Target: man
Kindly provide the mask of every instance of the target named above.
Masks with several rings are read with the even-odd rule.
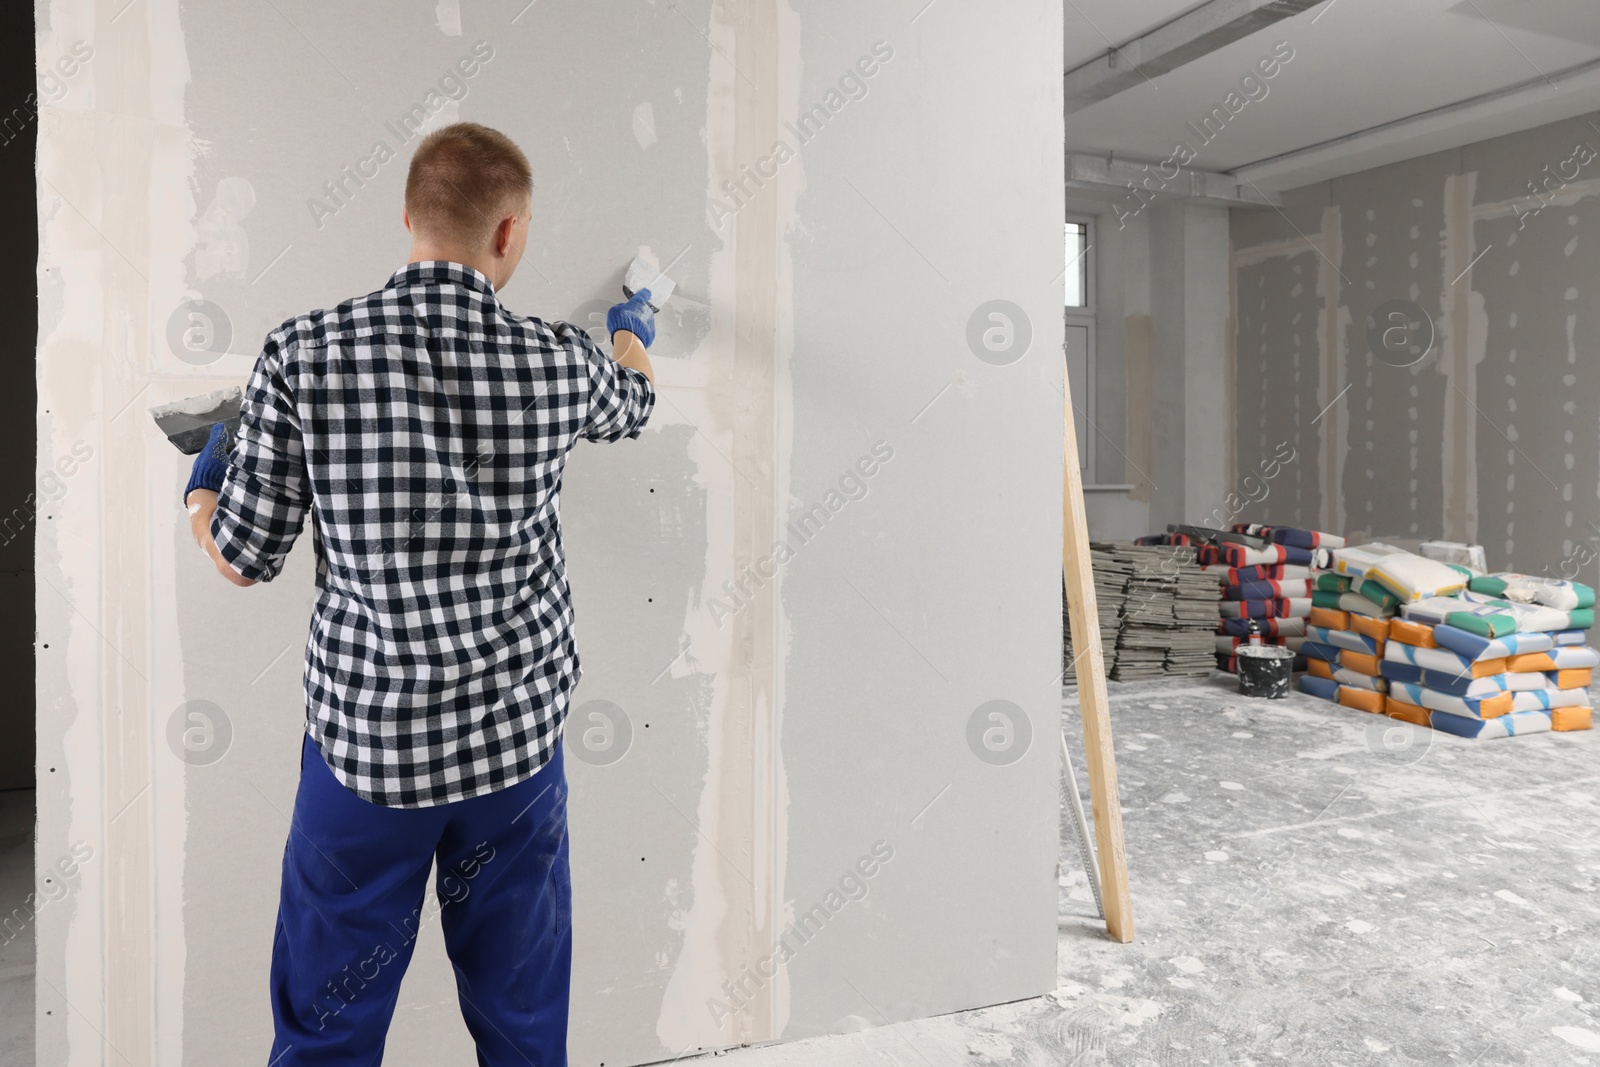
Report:
[[[437,861],[440,925],[480,1065],[564,1065],[571,950],[566,795],[560,740],[570,692],[581,676],[561,540],[559,493],[566,456],[576,442],[638,437],[654,406],[653,374],[646,350],[655,336],[648,289],[610,310],[614,360],[576,326],[513,315],[496,300],[524,254],[531,213],[531,171],[524,155],[503,133],[462,122],[425,137],[409,166],[403,219],[413,239],[410,262],[375,293],[289,321],[270,334],[250,379],[236,441],[229,452],[220,425],[196,461],[185,495],[196,539],[226,579],[242,587],[273,579],[310,513],[315,543],[317,597],[305,659],[307,721],[293,822],[286,848],[271,971],[275,1066],[377,1064],[419,928],[429,868]]]

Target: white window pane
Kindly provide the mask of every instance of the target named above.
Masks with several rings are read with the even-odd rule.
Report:
[[[1082,223],[1067,222],[1066,227],[1065,256],[1066,269],[1065,276],[1065,306],[1075,308],[1087,307],[1087,226]]]

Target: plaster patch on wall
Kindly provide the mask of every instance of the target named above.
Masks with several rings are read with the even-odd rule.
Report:
[[[1445,227],[1442,235],[1444,295],[1441,306],[1439,367],[1450,385],[1445,404],[1445,426],[1443,446],[1445,501],[1442,528],[1443,538],[1475,544],[1478,536],[1477,421],[1479,417],[1477,367],[1483,361],[1487,325],[1482,295],[1474,290],[1473,270],[1477,255],[1471,207],[1476,187],[1476,173],[1447,176],[1444,189]]]
[[[195,252],[195,273],[202,281],[217,275],[244,275],[249,269],[249,236],[242,223],[256,204],[256,195],[253,185],[246,179],[238,175],[219,180],[212,198],[196,224],[200,243]]]
[[[779,525],[776,501],[787,497],[793,415],[787,365],[792,349],[792,299],[785,236],[793,228],[799,168],[791,168],[740,212],[725,244],[710,256],[710,330],[685,369],[693,391],[664,390],[663,399],[701,429],[697,459],[708,490],[707,578],[699,611],[691,610],[685,626],[695,661],[678,670],[698,669],[712,676],[708,772],[694,815],[701,829],[691,870],[692,903],[678,919],[684,937],[663,997],[656,1033],[667,1049],[713,1048],[779,1037],[788,1018],[789,990],[786,968],[772,966],[785,911],[781,898],[787,842],[787,796],[780,753],[782,684],[781,568],[730,617],[717,622],[702,606],[727,594],[774,557]],[[713,4],[707,124],[708,198],[737,174],[741,163],[769,150],[778,135],[780,114],[794,112],[799,49],[798,22],[786,5],[745,5]],[[748,996],[731,994],[727,976],[756,976]],[[760,84],[746,84],[739,67],[766,73]]]
[[[63,659],[39,662],[40,694],[64,694],[39,729],[40,753],[60,770],[40,793],[40,850],[52,855],[81,839],[106,858],[84,867],[83,887],[73,904],[41,915],[38,930],[42,1005],[55,1000],[57,1009],[38,1016],[38,1060],[75,1066],[102,1063],[108,1049],[151,1051],[152,1062],[179,1063],[183,1029],[184,765],[152,742],[184,695],[171,606],[160,595],[172,586],[171,546],[177,542],[179,512],[170,495],[178,457],[152,437],[141,407],[205,389],[165,346],[166,314],[185,294],[184,261],[195,247],[194,144],[187,134],[183,103],[190,72],[176,0],[152,0],[115,26],[91,0],[55,0],[39,9],[38,53],[53,56],[60,42],[85,40],[109,58],[84,67],[73,108],[41,108],[38,155],[41,271],[58,281],[41,309],[38,366],[40,452],[54,455],[75,440],[89,441],[104,460],[85,472],[39,533],[37,601],[41,626],[61,617]],[[237,183],[223,190],[223,211],[211,215],[215,271],[238,270],[245,256],[236,222],[247,198]]]
[[[436,16],[436,23],[440,31],[447,36],[462,36],[460,0],[438,0],[435,10]]]
[[[633,133],[641,149],[647,149],[657,141],[655,122],[652,105],[649,101],[643,101],[635,108],[632,115],[632,127]]]

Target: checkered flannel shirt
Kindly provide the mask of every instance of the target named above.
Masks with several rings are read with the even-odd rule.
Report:
[[[502,308],[486,275],[461,264],[430,260],[405,266],[378,292],[288,321],[269,335],[251,376],[211,531],[221,554],[244,578],[275,578],[310,512],[315,543],[317,596],[305,657],[308,730],[338,778],[361,797],[385,806],[424,807],[467,798],[523,782],[548,762],[561,731],[570,692],[581,678],[561,536],[559,494],[565,459],[577,440],[608,441],[637,437],[653,410],[655,391],[643,373],[616,365],[575,325],[515,316]]]

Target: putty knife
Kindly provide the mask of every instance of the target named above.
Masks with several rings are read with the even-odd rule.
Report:
[[[239,429],[242,391],[239,386],[148,408],[159,428],[184,455],[197,455],[205,445],[215,424],[224,422],[230,447]]]
[[[636,256],[628,266],[623,285],[624,294],[630,300],[639,289],[648,289],[650,293],[649,304],[654,312],[659,312],[675,290],[675,281],[657,269]]]

